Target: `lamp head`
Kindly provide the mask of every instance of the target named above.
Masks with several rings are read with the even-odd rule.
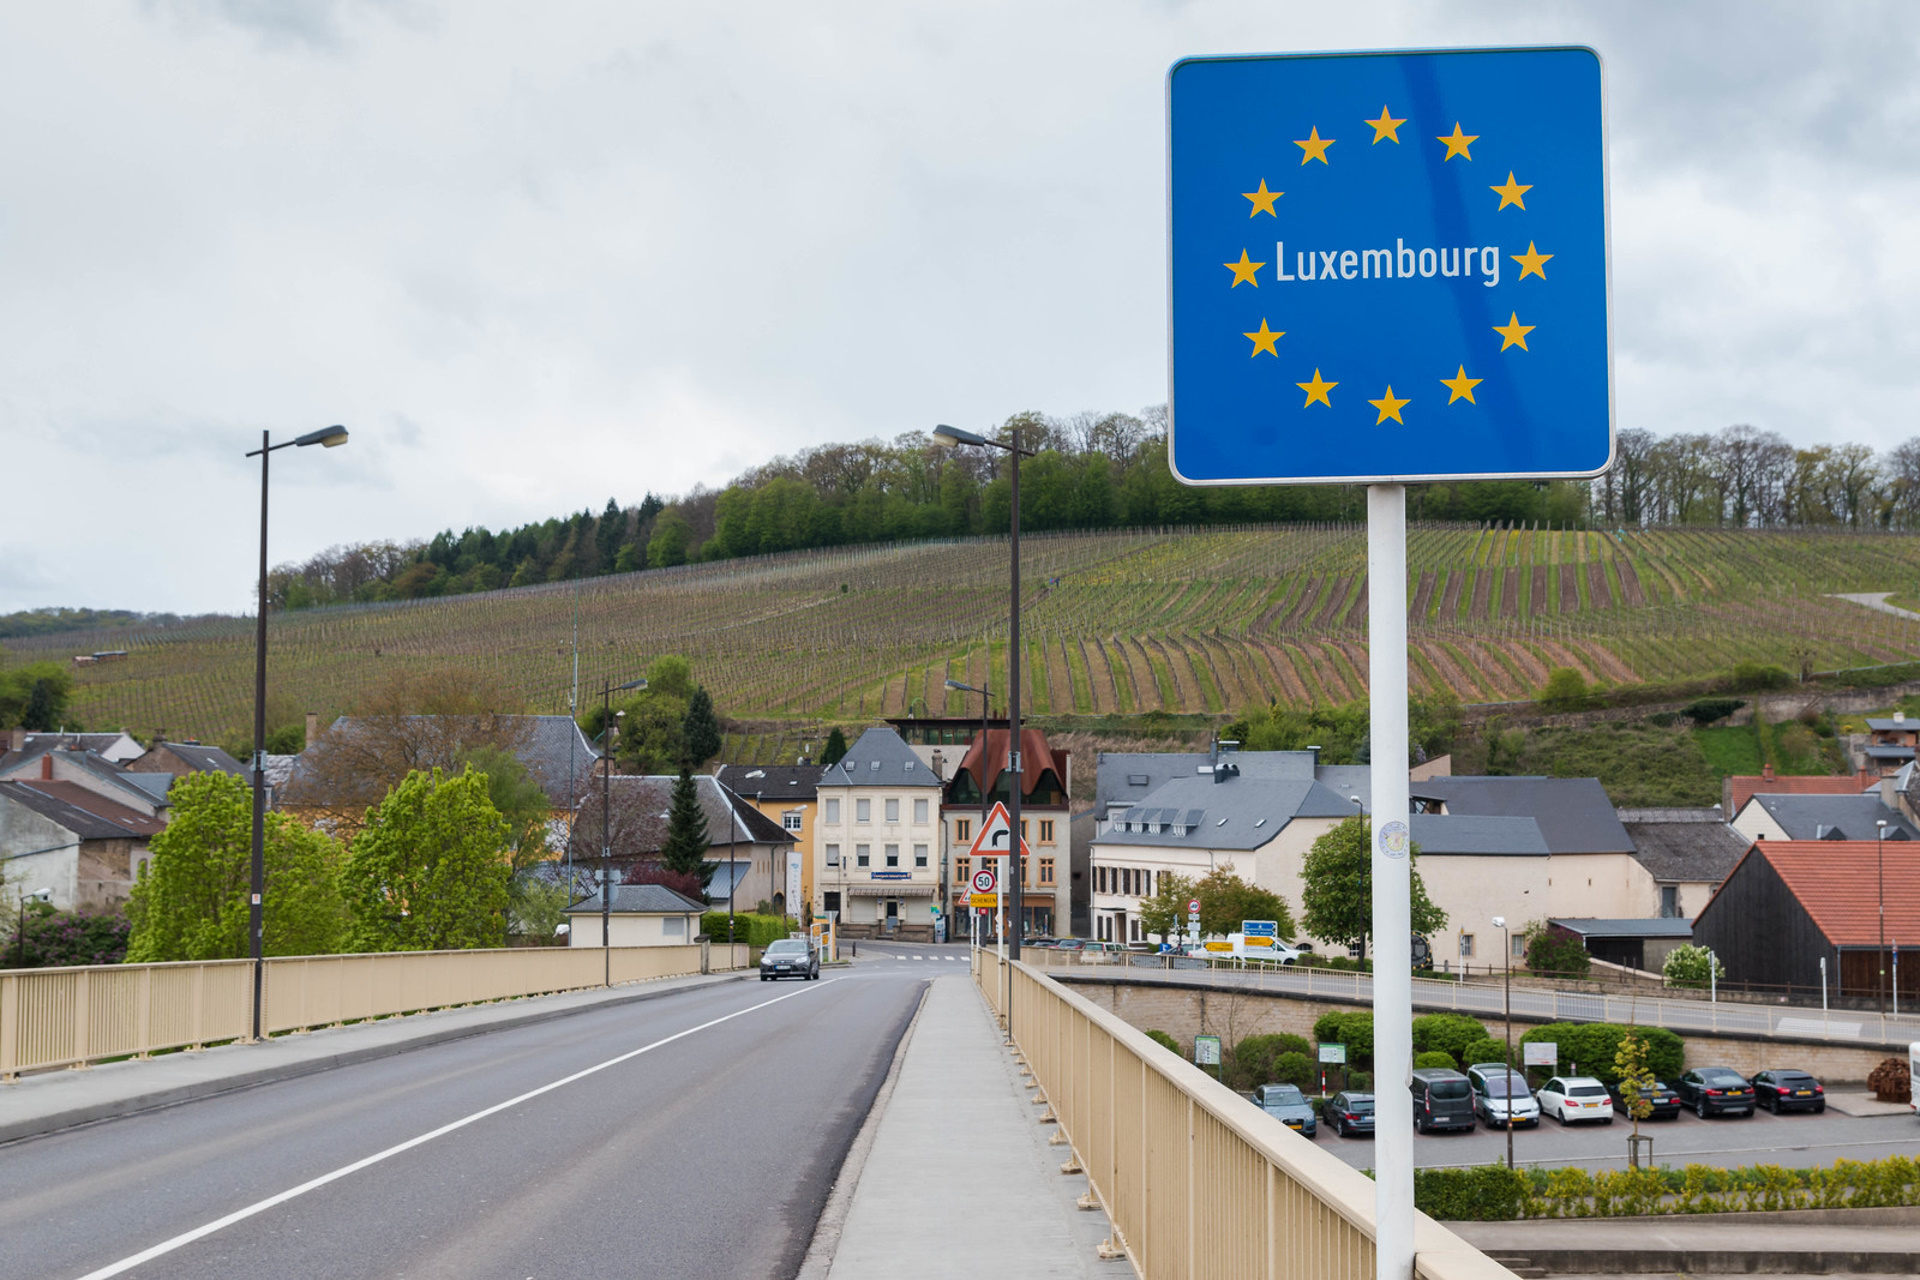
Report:
[[[1496,915],[1491,920],[1491,924],[1495,927],[1504,929],[1507,927],[1505,917]]]
[[[933,443],[939,447],[951,449],[960,445],[983,445],[989,443],[986,439],[973,433],[947,425],[937,425],[932,433]]]
[[[338,447],[348,442],[349,434],[344,426],[338,424],[308,433],[296,439],[295,444],[302,447],[318,444],[328,448]]]

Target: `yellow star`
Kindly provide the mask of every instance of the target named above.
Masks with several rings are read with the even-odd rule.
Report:
[[[1305,165],[1309,160],[1316,159],[1327,165],[1326,148],[1334,143],[1336,139],[1321,139],[1317,132],[1317,125],[1310,129],[1310,138],[1306,140],[1296,140],[1295,145],[1301,146],[1304,152],[1301,164]]]
[[[1237,287],[1238,283],[1247,282],[1258,288],[1256,272],[1266,264],[1262,262],[1251,262],[1247,253],[1244,249],[1238,263],[1231,262],[1222,264],[1234,272],[1234,279],[1231,287]]]
[[[1523,350],[1529,350],[1525,336],[1538,326],[1520,324],[1517,319],[1517,313],[1511,313],[1508,326],[1493,326],[1495,332],[1500,333],[1503,337],[1502,351],[1517,345]]]
[[[1405,123],[1405,119],[1395,119],[1391,117],[1387,107],[1383,105],[1380,118],[1375,120],[1365,120],[1374,130],[1373,144],[1385,139],[1398,143],[1397,130],[1398,126]]]
[[[1522,198],[1524,193],[1532,189],[1532,184],[1517,184],[1513,172],[1510,170],[1506,183],[1502,185],[1494,185],[1489,188],[1501,196],[1501,200],[1497,210],[1503,210],[1510,205],[1518,206],[1524,211],[1526,207]]]
[[[1477,403],[1473,394],[1473,388],[1485,379],[1470,378],[1465,375],[1464,366],[1460,365],[1455,378],[1440,380],[1451,392],[1448,404],[1464,399],[1471,403]]]
[[[1376,420],[1376,425],[1381,425],[1390,418],[1395,421],[1405,425],[1400,413],[1401,408],[1410,403],[1409,399],[1403,398],[1395,399],[1392,387],[1388,385],[1383,399],[1367,401],[1379,410],[1379,415]]]
[[[1322,380],[1320,370],[1316,368],[1311,382],[1300,382],[1295,384],[1307,393],[1307,398],[1302,408],[1309,407],[1316,401],[1331,408],[1328,392],[1340,383]]]
[[[1438,136],[1436,140],[1443,142],[1447,147],[1447,153],[1443,158],[1443,162],[1458,156],[1471,160],[1472,158],[1468,149],[1470,144],[1478,139],[1479,135],[1464,135],[1457,121],[1452,136]]]
[[[1273,331],[1269,329],[1267,322],[1263,317],[1259,331],[1243,333],[1243,336],[1253,340],[1254,346],[1251,356],[1256,356],[1263,351],[1277,356],[1276,340],[1284,335],[1284,331]]]
[[[1273,202],[1285,192],[1269,192],[1262,178],[1257,193],[1242,193],[1244,197],[1250,200],[1253,206],[1249,216],[1255,216],[1262,211],[1277,217]]]
[[[1521,265],[1523,269],[1519,278],[1523,280],[1529,275],[1534,275],[1544,280],[1543,264],[1556,255],[1539,253],[1530,240],[1528,252],[1523,255],[1508,255],[1515,261]]]

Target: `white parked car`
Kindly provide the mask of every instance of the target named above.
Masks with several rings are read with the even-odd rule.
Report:
[[[1562,1123],[1597,1120],[1610,1125],[1613,1121],[1614,1112],[1611,1098],[1603,1084],[1593,1077],[1554,1077],[1537,1092],[1537,1101],[1541,1113],[1552,1115]]]

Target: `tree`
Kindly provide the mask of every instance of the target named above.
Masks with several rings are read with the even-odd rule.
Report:
[[[172,782],[169,825],[151,841],[152,858],[142,868],[129,902],[130,933],[126,958],[134,963],[243,958],[250,954],[248,930],[251,877],[251,793],[245,780],[232,775],[211,772],[184,775]],[[340,948],[346,923],[339,881],[342,857],[338,843],[280,812],[267,814],[264,845],[263,949],[266,955],[330,954]]]
[[[1584,976],[1591,970],[1591,956],[1579,939],[1567,934],[1555,934],[1545,921],[1534,921],[1524,928],[1526,968],[1536,973]]]
[[[1551,669],[1546,684],[1538,698],[1542,709],[1555,712],[1571,712],[1585,709],[1592,701],[1585,678],[1577,669],[1566,667]]]
[[[722,744],[720,727],[714,709],[711,697],[703,685],[695,688],[689,700],[681,729],[682,761],[691,766],[704,764],[719,754]]]
[[[481,746],[467,753],[460,763],[485,777],[488,798],[508,826],[509,906],[514,933],[551,938],[555,927],[564,920],[565,891],[531,873],[551,855],[550,799],[542,786],[515,755],[491,746]]]
[[[1323,941],[1360,948],[1363,956],[1371,928],[1371,823],[1357,815],[1317,838],[1303,865],[1302,924],[1308,934]],[[1419,873],[1410,866],[1412,933],[1427,937],[1446,925],[1447,915],[1429,900]],[[1409,863],[1417,863],[1418,846],[1409,846]]]
[[[1194,886],[1192,896],[1200,902],[1201,928],[1203,935],[1224,935],[1240,931],[1242,922],[1249,920],[1274,920],[1282,938],[1291,938],[1294,932],[1294,923],[1285,900],[1279,895],[1240,879],[1230,866],[1216,868]]]
[[[678,566],[687,562],[692,538],[691,529],[686,519],[677,508],[671,507],[660,513],[656,521],[646,549],[646,561],[649,568],[662,568]]]
[[[1634,1136],[1639,1137],[1639,1122],[1652,1114],[1652,1102],[1648,1095],[1655,1089],[1656,1080],[1649,1064],[1649,1043],[1630,1028],[1621,1038],[1614,1062],[1621,1100],[1627,1113],[1634,1122]]]
[[[342,879],[352,918],[350,945],[357,951],[437,950],[501,946],[505,943],[512,830],[488,797],[488,778],[470,768],[451,776],[438,768],[409,774],[367,816],[365,826],[354,840]]]
[[[1703,989],[1725,977],[1725,967],[1707,948],[1691,944],[1682,944],[1670,952],[1663,965],[1662,973],[1667,984],[1674,987]]]
[[[68,670],[53,662],[38,662],[0,673],[0,727],[18,727],[37,732],[54,731],[62,727],[73,728],[68,713],[73,681]]]
[[[661,851],[660,864],[668,872],[697,875],[703,896],[716,868],[707,862],[704,856],[709,845],[706,818],[699,801],[697,787],[689,768],[683,765],[673,788],[668,821],[668,833]]]
[[[1160,872],[1155,894],[1140,901],[1139,908],[1142,931],[1149,936],[1157,936],[1164,942],[1171,942],[1185,927],[1188,903],[1195,897],[1196,884],[1191,878],[1172,872]]]
[[[831,729],[823,749],[820,761],[822,765],[831,765],[838,762],[846,755],[849,748],[844,734],[838,725]]]

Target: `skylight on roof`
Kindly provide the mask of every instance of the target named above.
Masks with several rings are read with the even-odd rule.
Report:
[[[1216,826],[1224,826],[1228,818],[1222,817],[1216,820]]]
[[[1264,816],[1255,821],[1253,825],[1257,828],[1265,825],[1266,819]]]

